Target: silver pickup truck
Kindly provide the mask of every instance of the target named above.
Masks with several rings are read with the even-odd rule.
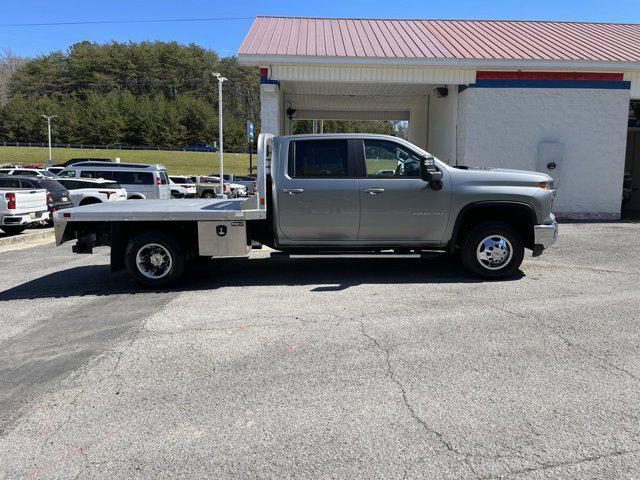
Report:
[[[551,210],[555,192],[552,178],[542,173],[512,170],[453,167],[439,161],[425,151],[399,138],[365,134],[274,136],[262,133],[258,140],[258,171],[256,195],[243,199],[160,200],[152,202],[127,201],[100,204],[55,212],[55,227],[57,244],[75,240],[74,252],[91,253],[93,248],[104,245],[111,247],[111,266],[114,271],[124,268],[141,284],[159,287],[175,281],[183,274],[188,259],[201,256],[228,257],[246,255],[257,242],[286,254],[396,253],[421,255],[425,252],[437,251],[457,256],[471,273],[488,278],[503,278],[514,274],[522,263],[525,247],[537,256],[556,241],[558,228]]]

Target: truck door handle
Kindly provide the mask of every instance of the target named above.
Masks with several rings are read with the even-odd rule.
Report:
[[[369,193],[370,195],[374,195],[384,193],[384,188],[369,188],[364,190],[365,193]]]
[[[298,188],[294,188],[290,189],[283,189],[282,191],[283,193],[287,193],[290,195],[294,195],[305,192],[303,191],[305,190]]]

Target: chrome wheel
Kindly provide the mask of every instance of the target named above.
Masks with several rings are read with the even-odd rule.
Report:
[[[146,277],[152,279],[159,279],[165,277],[171,270],[173,262],[171,255],[165,247],[156,243],[150,243],[141,247],[138,251],[136,257],[136,264],[139,271]]]
[[[485,268],[491,270],[499,270],[509,263],[513,256],[513,247],[507,238],[501,235],[492,235],[483,239],[479,244],[476,251],[476,256],[479,263]]]

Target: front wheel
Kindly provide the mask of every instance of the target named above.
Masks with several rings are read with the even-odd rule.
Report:
[[[516,273],[524,258],[524,246],[519,234],[506,224],[499,222],[487,222],[474,227],[464,238],[461,248],[461,259],[464,267],[469,271],[481,277],[496,279],[509,277]]]
[[[2,226],[0,229],[4,231],[7,235],[16,235],[22,233],[26,228],[26,226]]]
[[[125,254],[125,264],[130,275],[139,283],[145,286],[160,287],[170,284],[178,280],[184,272],[185,264],[185,255],[176,241],[171,237],[160,232],[150,232],[141,234],[132,239],[127,247]]]

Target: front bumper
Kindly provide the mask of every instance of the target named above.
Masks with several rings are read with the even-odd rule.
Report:
[[[556,242],[558,235],[558,225],[553,216],[552,217],[553,221],[551,224],[539,225],[534,225],[534,245],[533,256],[537,256],[541,254],[543,250],[544,250],[552,245]]]

